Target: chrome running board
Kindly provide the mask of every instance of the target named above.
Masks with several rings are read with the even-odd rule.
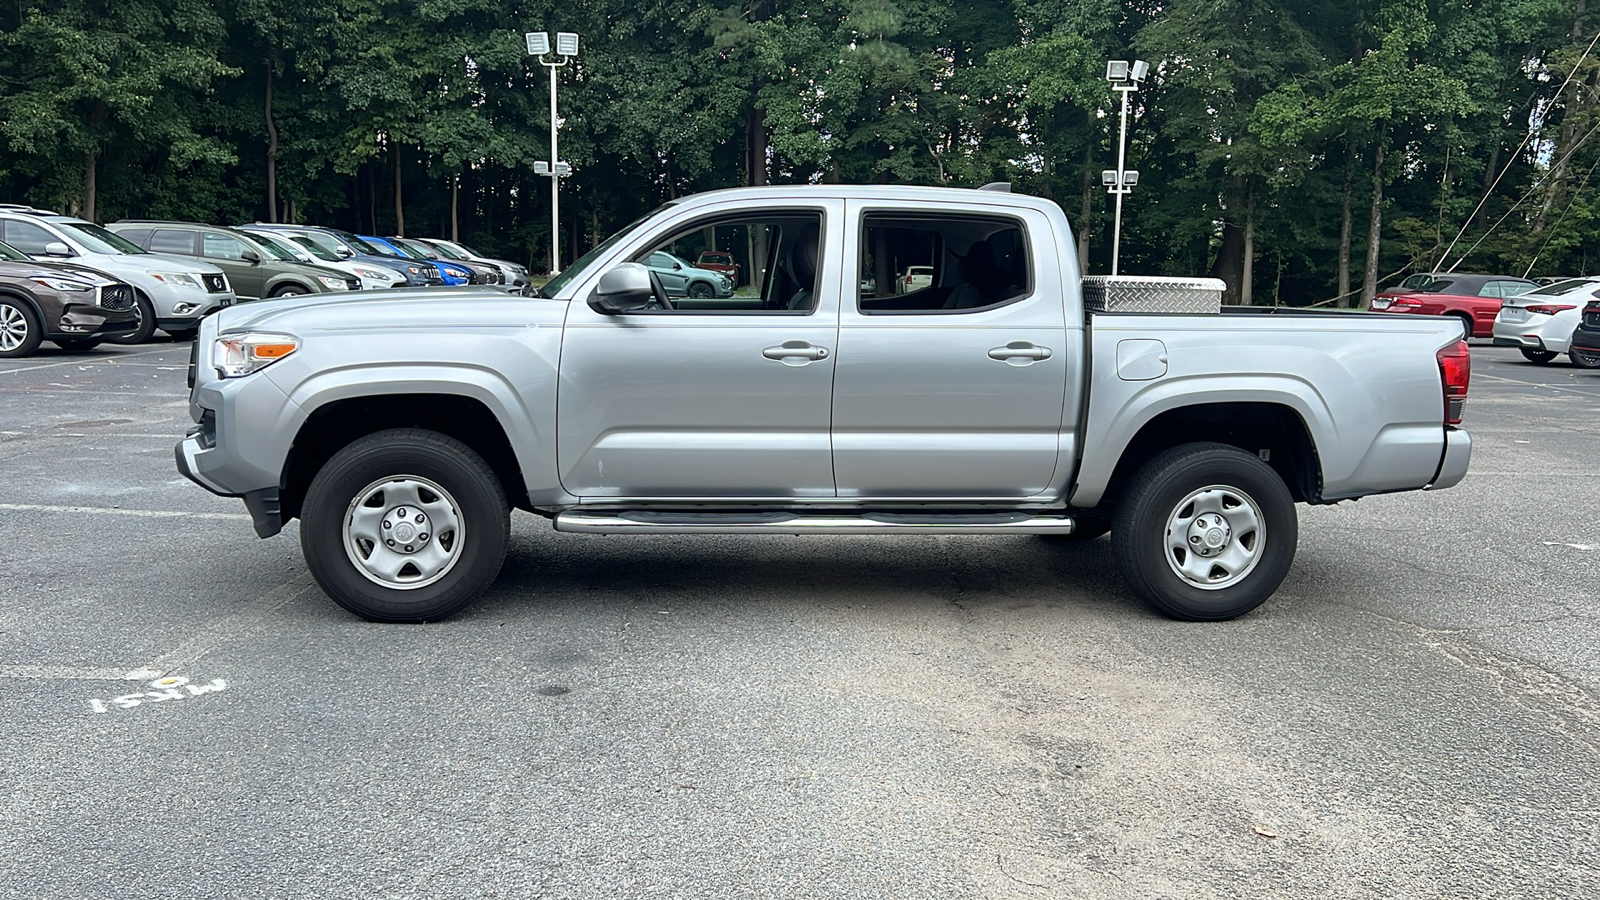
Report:
[[[1063,516],[1038,516],[1027,513],[870,513],[857,516],[779,512],[681,512],[661,510],[617,510],[606,512],[569,510],[555,516],[554,529],[561,532],[611,534],[890,534],[914,532],[957,534],[1069,534],[1075,528],[1073,519]]]

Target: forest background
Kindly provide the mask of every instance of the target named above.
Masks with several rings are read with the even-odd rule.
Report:
[[[1594,54],[1597,23],[1582,0],[756,0],[733,6],[713,0],[8,0],[0,4],[0,200],[57,208],[103,222],[131,216],[232,223],[267,220],[335,225],[366,233],[457,237],[485,252],[545,268],[550,238],[548,182],[532,166],[549,155],[548,73],[524,51],[523,31],[577,31],[582,52],[560,75],[561,150],[576,171],[562,183],[562,258],[568,259],[648,209],[683,194],[742,184],[828,182],[976,186],[997,180],[1061,203],[1078,233],[1086,272],[1109,271],[1111,206],[1099,173],[1115,166],[1118,105],[1104,74],[1107,59],[1147,59],[1153,72],[1132,99],[1128,165],[1142,174],[1126,205],[1120,268],[1128,274],[1214,274],[1227,280],[1232,302],[1352,305],[1406,272],[1451,269],[1521,275],[1578,275],[1599,268],[1600,67]]]

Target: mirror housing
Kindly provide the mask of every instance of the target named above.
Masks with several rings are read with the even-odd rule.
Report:
[[[260,255],[253,250],[245,249],[241,255],[241,260],[251,265],[257,265],[261,263],[262,259]]]
[[[54,241],[46,244],[44,248],[45,255],[55,257],[69,258],[75,255],[71,249],[66,243],[58,241]]]
[[[355,255],[353,250],[347,246],[341,244],[336,247],[335,251],[338,256],[344,259],[349,259]]]
[[[597,312],[606,315],[618,315],[644,308],[655,298],[649,271],[646,267],[638,263],[624,262],[616,265],[602,274],[594,291],[588,300],[588,305]]]

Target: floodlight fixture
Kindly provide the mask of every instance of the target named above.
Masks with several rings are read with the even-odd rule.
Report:
[[[1101,174],[1102,184],[1108,187],[1115,187],[1118,183],[1118,174],[1117,170],[1111,169],[1103,170]]]
[[[1139,178],[1139,174],[1138,170],[1125,170],[1122,179],[1122,186],[1130,188],[1138,184]]]
[[[556,53],[567,58],[578,55],[579,37],[576,33],[566,32],[558,32],[556,38]]]
[[[547,32],[530,32],[525,34],[527,53],[533,56],[542,56],[548,53],[550,49],[549,36]]]
[[[1129,75],[1129,62],[1121,60],[1107,61],[1106,80],[1114,82],[1118,82],[1127,80]]]
[[[1145,79],[1148,74],[1149,68],[1148,63],[1142,60],[1135,60],[1132,64],[1131,69],[1129,74],[1132,81],[1139,82]]]

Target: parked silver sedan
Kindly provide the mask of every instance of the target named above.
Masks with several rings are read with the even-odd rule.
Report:
[[[1587,302],[1600,297],[1600,277],[1583,277],[1564,280],[1504,300],[1493,326],[1494,344],[1518,347],[1525,358],[1537,364],[1547,364],[1561,354],[1567,354],[1575,365],[1590,368],[1588,358],[1572,354],[1570,348],[1572,336]]]

